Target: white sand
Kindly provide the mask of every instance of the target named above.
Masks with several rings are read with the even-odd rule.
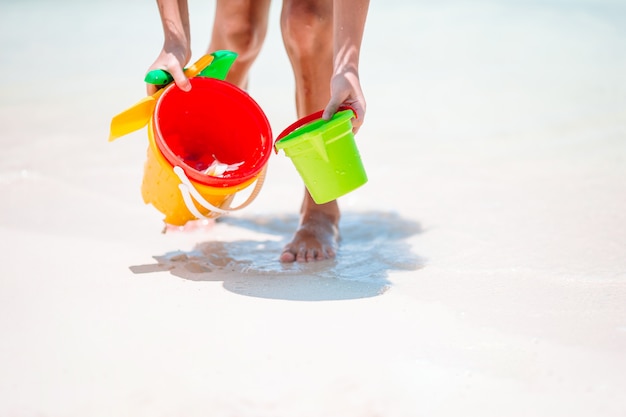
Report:
[[[272,156],[267,184],[255,204],[207,230],[161,235],[161,214],[142,203],[139,191],[146,146],[145,130],[107,144],[109,118],[143,96],[142,76],[161,46],[160,26],[153,2],[8,1],[0,4],[0,144],[0,417],[53,416],[369,417],[424,416],[626,416],[626,67],[626,10],[622,1],[540,1],[422,2],[373,2],[364,46],[362,76],[369,104],[367,119],[358,140],[371,182],[342,199],[344,241],[337,262],[306,266],[282,266],[275,259],[295,227],[301,192],[300,180],[285,155]],[[290,69],[279,38],[276,1],[266,46],[253,73],[251,93],[266,111],[276,134],[294,120]],[[201,54],[210,26],[212,4],[193,0],[196,55]]]

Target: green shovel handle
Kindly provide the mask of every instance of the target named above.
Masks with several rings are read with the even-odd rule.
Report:
[[[164,70],[159,69],[155,69],[148,72],[145,77],[144,80],[146,83],[160,86],[162,85],[166,85],[172,82],[173,78],[170,73]]]
[[[211,53],[213,59],[211,63],[198,74],[198,76],[213,78],[221,80],[225,79],[231,66],[237,57],[237,53],[227,50],[221,50]],[[161,69],[156,69],[148,72],[145,77],[144,81],[149,84],[164,86],[173,82],[173,76],[168,72]]]

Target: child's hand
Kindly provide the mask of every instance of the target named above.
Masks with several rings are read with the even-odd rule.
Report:
[[[148,71],[156,69],[161,69],[166,71],[173,77],[174,81],[179,88],[184,91],[188,91],[191,89],[191,85],[187,77],[184,75],[183,68],[188,61],[191,55],[190,51],[183,47],[176,47],[172,48],[164,48],[157,59],[150,67]],[[159,89],[163,87],[161,86],[147,84],[147,91],[148,95],[154,94]]]
[[[357,71],[355,70],[350,70],[337,73],[331,78],[331,97],[329,102],[324,111],[323,119],[328,120],[335,114],[340,106],[345,105],[352,107],[355,111],[357,117],[352,121],[354,134],[358,131],[363,122],[366,109],[365,99],[362,91]]]

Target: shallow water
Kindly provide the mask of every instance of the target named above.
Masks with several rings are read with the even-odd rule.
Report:
[[[250,296],[296,300],[325,300],[372,297],[384,293],[391,283],[387,279],[390,271],[413,271],[423,266],[425,261],[413,252],[407,239],[422,232],[421,225],[391,212],[371,212],[359,213],[349,212],[343,214],[341,222],[341,243],[336,259],[321,262],[284,264],[278,261],[278,256],[298,224],[298,216],[282,216],[270,218],[221,217],[213,234],[229,233],[228,229],[238,228],[251,231],[250,238],[231,241],[210,241],[198,243],[191,251],[174,251],[153,256],[157,263],[131,266],[131,270],[138,274],[166,271],[176,277],[194,281],[223,281],[226,289],[233,292]]]

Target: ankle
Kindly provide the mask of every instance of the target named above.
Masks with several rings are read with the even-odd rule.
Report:
[[[303,208],[301,212],[301,223],[308,223],[313,222],[316,223],[329,223],[336,226],[338,225],[340,217],[340,212],[338,206],[335,202],[319,205],[313,204],[307,205],[303,205]]]

